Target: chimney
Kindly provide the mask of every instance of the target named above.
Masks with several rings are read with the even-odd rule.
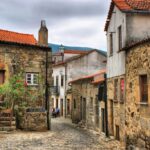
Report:
[[[38,36],[38,43],[39,45],[48,46],[48,29],[47,29],[45,20],[42,20],[41,23],[41,25]]]

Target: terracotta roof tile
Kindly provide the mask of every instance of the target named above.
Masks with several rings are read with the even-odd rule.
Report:
[[[26,34],[14,32],[0,29],[0,41],[12,42],[17,43],[27,44],[36,45],[37,43],[37,42],[33,35],[29,34]]]
[[[78,81],[92,78],[98,75],[100,75],[106,73],[106,69],[101,69],[103,70],[100,70],[97,72],[93,74],[86,76],[81,77],[77,79],[71,81],[68,83],[73,83]]]
[[[85,54],[89,52],[90,51],[86,51],[76,50],[64,50],[64,53],[67,54]]]
[[[103,78],[99,78],[99,79],[92,82],[92,84],[98,84],[106,80]]]
[[[126,3],[131,7],[136,10],[150,10],[150,0],[126,0]]]
[[[150,0],[112,0],[110,6],[109,11],[107,16],[107,20],[106,21],[104,30],[107,31],[110,21],[114,7],[115,6],[117,6],[120,10],[125,12],[126,11],[131,11],[131,12],[140,10],[141,11],[150,11]]]

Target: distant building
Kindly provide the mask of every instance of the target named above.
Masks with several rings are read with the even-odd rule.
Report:
[[[36,107],[45,108],[45,95],[39,91],[40,88],[45,89],[45,85],[46,75],[45,76],[46,68],[46,52],[49,60],[51,59],[51,50],[48,46],[48,37],[44,35],[48,35],[48,31],[47,29],[44,21],[41,22],[41,27],[39,33],[39,41],[36,40],[33,35],[20,33],[4,30],[0,30],[0,85],[2,85],[8,81],[10,77],[14,75],[18,75],[19,73],[23,73],[24,82],[26,82],[27,86],[31,86],[30,87],[33,92],[33,95],[35,95],[36,99],[34,103],[28,103],[28,106],[32,107]],[[47,79],[49,84],[51,84],[52,78],[51,79],[52,70],[51,61],[50,61],[48,61],[48,75]],[[5,121],[5,117],[4,120],[0,120],[0,130],[4,128],[3,127],[1,123],[1,121]],[[23,124],[19,125],[23,128],[25,128],[25,124]],[[34,129],[35,130],[39,127],[37,123]],[[2,104],[5,100],[1,99],[0,104]],[[31,121],[32,125],[35,125],[35,122]],[[10,126],[9,130],[13,129],[13,126]],[[43,124],[43,127],[47,128],[46,125]],[[42,78],[41,82],[38,78]],[[31,102],[31,100],[29,97],[29,101]],[[41,118],[36,118],[39,119]]]
[[[126,102],[130,98],[126,96],[128,88],[125,91],[127,80],[126,78],[128,70],[126,62],[126,53],[123,49],[128,46],[141,40],[145,39],[150,36],[150,2],[147,0],[122,0],[120,1],[116,0],[112,0],[109,11],[105,27],[105,31],[107,32],[107,45],[108,49],[107,62],[107,73],[108,79],[107,83],[108,91],[108,112],[109,120],[108,118],[109,128],[109,134],[113,136],[118,140],[119,140],[124,144],[126,140],[125,137],[125,131],[126,125],[125,127],[126,119]],[[135,63],[138,64],[137,60],[135,59]],[[140,107],[144,107],[141,104]],[[132,111],[134,110],[129,110]]]
[[[63,55],[63,61],[59,61],[55,64],[53,66],[53,72],[54,88],[52,89],[55,89],[52,96],[52,103],[54,107],[59,107],[60,109],[61,114],[64,116],[71,116],[71,101],[72,99],[70,93],[70,86],[67,84],[71,81],[82,76],[84,76],[92,73],[100,69],[101,69],[105,68],[106,64],[103,62],[106,61],[106,54],[103,52],[97,50],[87,51],[89,52],[85,51],[64,50]]]
[[[96,130],[101,132],[105,132],[105,112],[104,114],[105,110],[104,102],[100,101],[99,97],[97,96],[100,94],[99,92],[103,93],[103,91],[100,91],[99,88],[100,84],[101,84],[105,81],[104,76],[104,75],[106,72],[106,70],[104,69],[93,74],[79,78],[70,82],[72,89],[71,88],[72,98],[72,116],[71,118],[73,123],[79,123],[87,127],[88,128]]]

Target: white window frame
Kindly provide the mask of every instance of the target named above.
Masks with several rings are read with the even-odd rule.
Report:
[[[27,85],[38,85],[39,83],[38,84],[39,80],[38,82],[39,73],[26,73],[26,81]],[[35,77],[36,75],[37,77],[37,83],[34,83]],[[29,75],[31,76],[30,79],[31,77],[30,82],[32,83],[29,83]]]

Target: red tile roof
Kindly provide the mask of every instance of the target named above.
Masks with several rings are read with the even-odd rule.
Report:
[[[150,0],[126,0],[126,3],[131,7],[136,10],[150,10]]]
[[[64,50],[64,53],[67,54],[85,54],[89,52],[90,51],[86,51],[76,50]]]
[[[117,9],[121,9],[119,10],[124,12],[128,11],[132,11],[131,12],[140,10],[141,11],[150,11],[150,0],[112,0],[110,6],[107,18],[105,25],[105,26],[104,30],[107,31],[110,21],[114,7],[115,6],[119,8]]]
[[[92,84],[98,84],[106,80],[103,78],[99,78],[99,79],[92,82]]]
[[[0,29],[0,41],[12,42],[17,43],[25,44],[36,45],[37,43],[37,42],[33,35],[29,34],[26,34],[14,32]]]
[[[94,74],[89,75],[87,76],[81,77],[77,79],[71,81],[68,83],[73,83],[81,80],[90,79],[98,75],[100,75],[106,73],[106,69],[101,69],[103,70],[100,70]]]

